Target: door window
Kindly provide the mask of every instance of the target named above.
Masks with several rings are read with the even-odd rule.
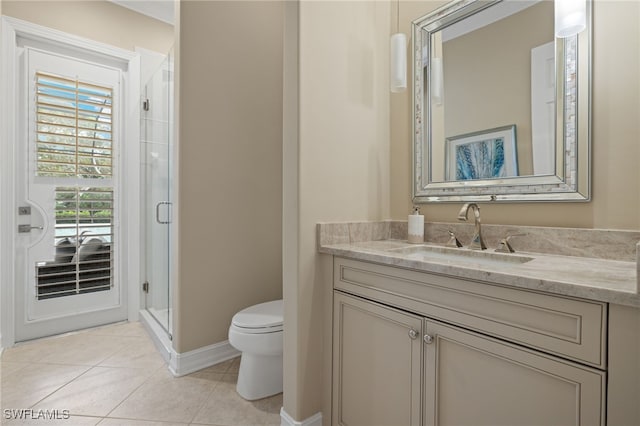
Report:
[[[34,119],[35,135],[35,176],[53,178],[75,186],[53,186],[55,204],[53,241],[55,252],[53,260],[36,259],[36,296],[38,300],[109,290],[113,284],[113,214],[114,189],[109,183],[113,175],[113,89],[78,79],[36,70],[35,75]],[[103,187],[85,186],[92,182],[108,185]]]

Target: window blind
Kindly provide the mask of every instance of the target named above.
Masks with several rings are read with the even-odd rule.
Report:
[[[57,187],[55,191],[55,213],[56,217],[55,238],[55,262],[40,262],[36,263],[37,289],[37,299],[45,299],[99,291],[109,290],[113,284],[113,249],[114,239],[113,226],[114,218],[113,214],[114,206],[113,190],[110,188],[84,187]]]
[[[36,175],[48,177],[71,177],[100,179],[111,178],[113,173],[113,89],[89,83],[36,71]]]

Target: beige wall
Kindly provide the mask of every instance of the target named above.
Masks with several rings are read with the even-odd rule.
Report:
[[[626,229],[640,229],[640,169],[637,165],[640,160],[640,79],[640,28],[637,23],[640,15],[640,3],[614,0],[595,0],[594,16],[592,141],[593,145],[592,202],[584,203],[488,204],[482,207],[483,223]],[[391,218],[405,220],[411,205],[411,87],[406,93],[391,96],[391,132],[392,136],[391,167]],[[401,3],[401,26],[403,31],[410,33],[410,21],[444,4],[444,2],[428,1],[421,2],[407,1]],[[421,210],[429,221],[455,222],[459,204],[426,204]]]
[[[331,353],[330,337],[331,315],[331,257],[316,254],[315,226],[318,221],[376,220],[389,218],[389,91],[388,86],[389,2],[346,2],[302,1],[299,5],[299,110],[287,112],[299,115],[299,140],[285,139],[285,152],[289,153],[284,172],[290,176],[298,174],[298,182],[286,186],[285,205],[297,217],[297,223],[286,222],[285,240],[297,245],[297,259],[293,265],[291,259],[285,257],[285,376],[284,409],[297,420],[303,420],[322,410],[326,425],[330,420],[329,404]],[[287,78],[285,88],[295,90],[295,79]],[[297,15],[294,11],[290,17],[294,22]],[[285,122],[295,127],[285,116]]]
[[[101,0],[67,1],[48,0],[44,1],[18,0],[2,0],[2,13],[6,15],[118,47],[125,49],[132,50],[136,47],[142,47],[162,53],[167,53],[173,44],[174,36],[174,30],[173,26],[140,14],[110,2]]]
[[[282,297],[282,248],[281,237],[282,203],[282,51],[283,13],[281,2],[183,1],[180,6],[179,79],[179,272],[176,303],[177,312],[175,349],[179,352],[185,352],[226,340],[231,318],[237,311],[254,304]]]

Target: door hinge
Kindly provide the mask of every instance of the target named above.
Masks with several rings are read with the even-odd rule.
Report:
[[[142,289],[144,293],[149,293],[149,283],[150,282],[146,281],[142,284]]]
[[[150,107],[150,103],[149,99],[144,99],[142,105],[144,111],[149,111]]]

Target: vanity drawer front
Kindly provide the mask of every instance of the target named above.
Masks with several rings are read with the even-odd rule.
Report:
[[[334,257],[334,288],[430,317],[459,325],[511,341],[601,368],[606,368],[606,354],[605,350],[607,309],[606,303],[588,301],[501,286],[483,282],[466,280],[417,271]]]

